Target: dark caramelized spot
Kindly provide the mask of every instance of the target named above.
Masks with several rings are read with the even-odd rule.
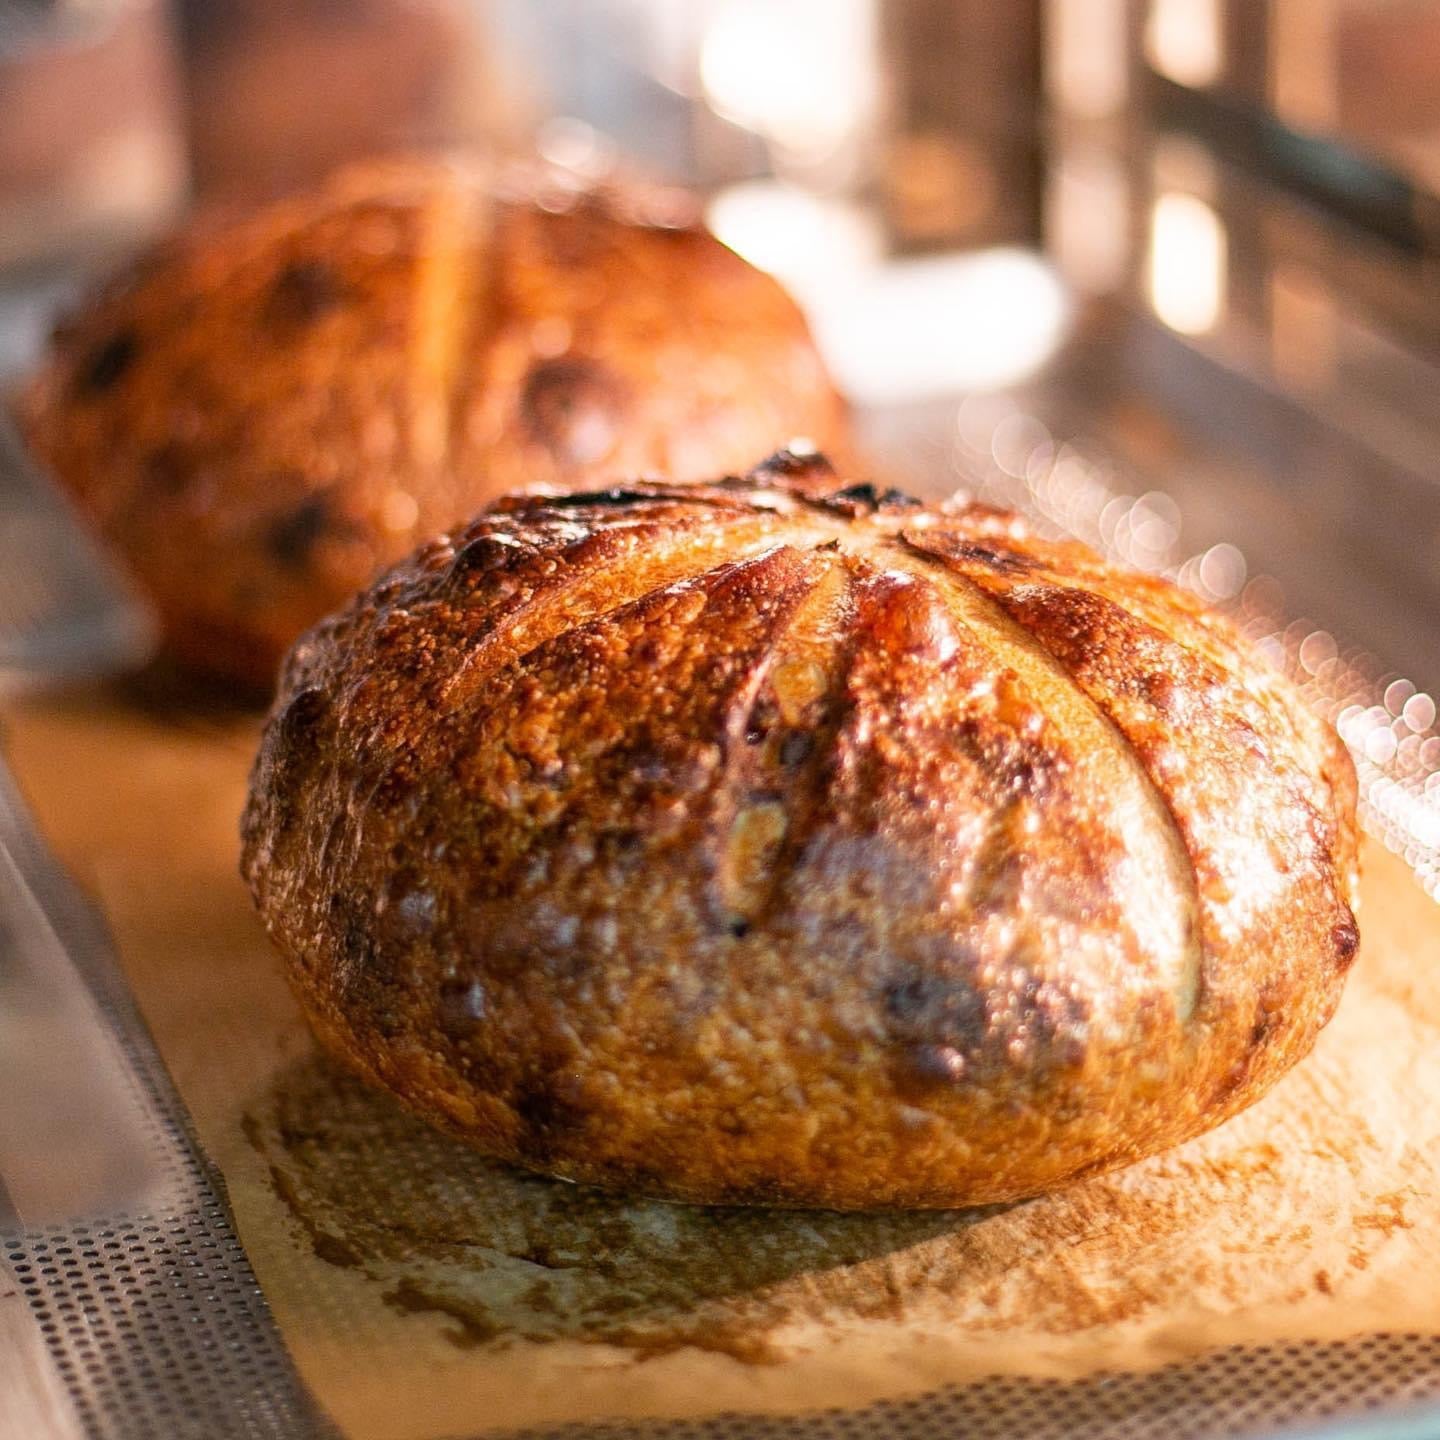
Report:
[[[972,1050],[983,1041],[986,1021],[984,1000],[967,981],[932,975],[918,975],[886,984],[881,996],[891,1033],[896,1039],[931,1046],[939,1045],[963,1051]]]
[[[518,1086],[511,1100],[511,1104],[527,1135],[535,1153],[543,1157],[549,1154],[556,1141],[582,1127],[586,1117],[584,1110],[578,1105],[573,1083],[559,1067],[547,1073],[531,1075]]]
[[[173,496],[180,494],[185,488],[194,471],[183,448],[173,439],[160,445],[146,457],[144,465],[144,477],[145,487],[152,495]]]
[[[1221,1105],[1248,1082],[1257,1060],[1281,1028],[1283,1020],[1282,991],[1272,982],[1262,987],[1258,996],[1246,1051],[1225,1073],[1215,1091],[1212,1104]]]
[[[770,735],[777,721],[778,716],[777,707],[772,699],[763,696],[756,701],[745,720],[744,739],[748,746],[757,746],[763,744]]]
[[[1078,674],[1087,674],[1095,659],[1116,643],[1116,636],[1129,632],[1133,625],[1131,618],[1114,603],[1103,596],[1066,584],[1034,583],[1026,588],[1022,599],[1012,607],[1012,614],[1025,627],[1043,636],[1045,645],[1060,663]]]
[[[527,548],[493,535],[481,535],[466,543],[456,552],[450,566],[452,578],[461,582],[470,577],[502,569],[514,562],[518,555],[529,553]]]
[[[780,744],[779,757],[782,765],[792,768],[801,765],[812,754],[814,747],[814,737],[810,732],[796,730],[786,733]]]
[[[319,761],[332,718],[331,704],[323,691],[308,687],[295,695],[273,723],[276,742],[268,751],[274,758],[276,782],[272,791],[273,821],[277,836],[303,828],[306,815],[305,801],[307,778]]]
[[[465,1035],[474,1030],[485,1017],[488,1004],[485,989],[478,980],[447,984],[440,989],[437,1001],[437,1018],[442,1029],[453,1035]]]
[[[614,448],[628,406],[619,380],[599,363],[578,357],[564,357],[535,365],[527,376],[521,398],[522,421],[530,435],[547,449],[556,460],[565,464],[584,465],[599,461]]]
[[[330,703],[325,691],[311,687],[300,690],[288,703],[277,721],[278,733],[281,745],[286,752],[314,748],[330,716]]]
[[[828,458],[818,452],[812,451],[800,452],[784,449],[772,454],[755,467],[752,474],[755,479],[762,481],[805,479],[811,477],[822,480],[833,478],[837,473]]]
[[[1249,1077],[1254,1053],[1253,1049],[1229,1068],[1216,1087],[1211,1100],[1212,1105],[1221,1106],[1245,1084]]]
[[[955,1047],[944,1045],[917,1045],[904,1052],[904,1066],[909,1079],[922,1085],[938,1086],[958,1083],[964,1076],[966,1067],[964,1056]]]
[[[545,496],[543,502],[545,509],[560,509],[616,507],[627,508],[636,504],[673,504],[673,497],[622,487],[613,487],[606,490],[574,493],[562,495]]]
[[[845,487],[821,498],[820,503],[828,508],[850,516],[923,508],[923,502],[897,489],[891,488],[879,489],[869,481]]]
[[[134,331],[126,329],[116,334],[93,351],[82,364],[77,375],[77,388],[82,396],[95,396],[107,391],[130,370],[139,353],[139,341]]]
[[[887,1014],[899,1020],[910,1022],[923,1017],[931,1012],[948,987],[929,977],[916,977],[909,979],[889,982],[882,991],[882,1000]]]
[[[960,562],[979,565],[996,573],[1017,576],[1031,573],[1035,568],[1035,562],[1026,556],[977,541],[959,541],[947,550],[947,555]]]
[[[308,498],[296,508],[272,522],[266,534],[267,548],[276,561],[287,568],[300,569],[307,564],[315,546],[333,525],[330,502],[325,495],[315,495]]]
[[[1172,675],[1163,671],[1145,674],[1140,681],[1141,691],[1150,704],[1163,714],[1167,714],[1174,710],[1179,696],[1177,683]]]
[[[1269,998],[1262,995],[1249,1036],[1249,1044],[1252,1051],[1260,1049],[1268,1042],[1278,1026],[1280,1017],[1272,1007]]]
[[[378,998],[378,988],[383,981],[378,969],[376,944],[368,920],[358,914],[337,895],[332,903],[339,920],[337,977],[343,992],[362,985]],[[374,1007],[385,1011],[385,1005]],[[382,1022],[377,1028],[385,1028]]]
[[[1358,953],[1360,938],[1358,929],[1352,917],[1348,917],[1334,926],[1331,933],[1337,967],[1343,971],[1348,969],[1353,963]]]
[[[344,295],[343,285],[332,267],[319,259],[294,262],[284,268],[275,280],[264,306],[264,320],[271,326],[297,326],[311,323],[339,305]]]

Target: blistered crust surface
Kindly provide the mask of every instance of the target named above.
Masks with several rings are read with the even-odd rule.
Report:
[[[550,1174],[686,1200],[866,1207],[958,1205],[1020,1198],[1198,1134],[1255,1099],[1311,1047],[1355,958],[1353,776],[1342,746],[1220,620],[1165,582],[1107,566],[1083,548],[1035,540],[1016,518],[973,505],[934,510],[836,478],[824,463],[783,456],[745,479],[692,487],[647,484],[564,500],[508,499],[410,559],[301,642],[289,660],[255,770],[245,825],[245,874],[317,1031],[329,1047],[433,1121],[500,1157]]]
[[[172,649],[193,665],[270,687],[280,658],[296,636],[428,535],[470,517],[487,499],[522,485],[574,486],[642,472],[686,480],[742,469],[796,435],[839,444],[846,420],[797,309],[776,284],[701,230],[668,192],[578,189],[542,172],[484,176],[460,165],[413,159],[348,168],[319,190],[236,218],[202,219],[102,292],[59,329],[51,355],[21,403],[30,444],[128,559],[161,608]]]

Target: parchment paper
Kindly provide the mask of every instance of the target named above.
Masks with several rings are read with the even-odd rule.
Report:
[[[1400,862],[1372,845],[1366,853],[1361,955],[1339,1014],[1310,1058],[1260,1104],[1210,1136],[1120,1174],[1022,1205],[981,1212],[864,1218],[633,1205],[501,1171],[418,1125],[317,1061],[236,873],[236,824],[257,726],[253,718],[197,717],[107,693],[9,704],[4,718],[14,767],[63,857],[104,906],[141,1005],[208,1148],[225,1173],[243,1241],[305,1380],[354,1440],[413,1440],[568,1419],[847,1406],[998,1372],[1073,1377],[1104,1369],[1144,1369],[1221,1345],[1404,1330],[1440,1334],[1440,916]]]

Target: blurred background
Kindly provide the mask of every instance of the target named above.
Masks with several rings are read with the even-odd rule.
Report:
[[[1202,590],[1229,600],[1261,569],[1279,579],[1292,611],[1361,638],[1424,690],[1440,689],[1440,290],[1440,4],[1416,0],[163,0],[0,0],[0,381],[22,371],[78,278],[113,263],[193,205],[303,186],[346,157],[411,146],[478,145],[500,153],[535,151],[584,173],[633,168],[701,190],[719,238],[786,281],[808,311],[836,376],[857,403],[877,465],[940,494],[978,468],[1009,475],[1061,523],[1116,539],[1137,563],[1191,554]],[[1106,517],[1113,486],[1144,503]]]

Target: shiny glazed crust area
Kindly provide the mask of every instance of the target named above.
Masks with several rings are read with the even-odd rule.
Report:
[[[1354,775],[1343,746],[1222,619],[1164,580],[1109,566],[1083,547],[1034,539],[1017,517],[970,503],[939,509],[838,479],[822,460],[782,454],[746,478],[690,487],[648,484],[561,499],[505,498],[453,536],[428,545],[300,642],[290,657],[257,761],[244,826],[244,873],[318,1036],[333,1052],[436,1124],[504,1160],[555,1176],[685,1201],[862,1208],[959,1206],[1029,1196],[1176,1144],[1252,1103],[1305,1053],[1334,1010],[1356,949]]]
[[[270,690],[280,658],[298,635],[430,534],[469,518],[487,499],[523,485],[579,486],[642,473],[692,480],[743,467],[799,434],[817,443],[842,443],[846,418],[796,307],[775,282],[711,238],[672,191],[585,188],[533,166],[492,175],[441,161],[411,159],[347,168],[320,190],[237,216],[203,217],[97,296],[58,330],[51,355],[20,403],[30,445],[127,559],[160,606],[172,651],[190,665]]]

